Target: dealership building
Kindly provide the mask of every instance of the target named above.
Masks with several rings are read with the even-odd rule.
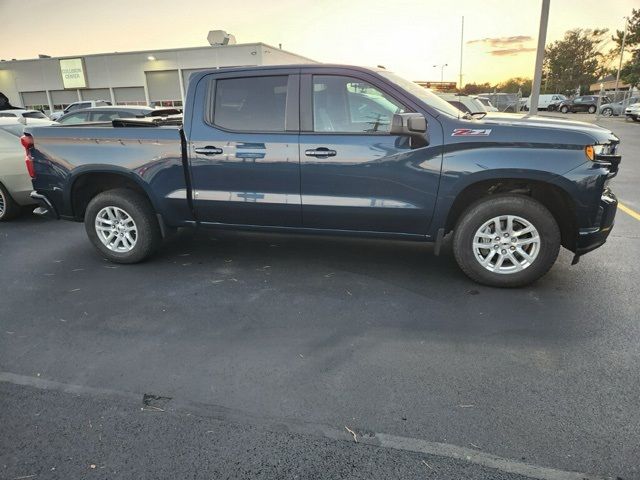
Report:
[[[43,55],[36,59],[0,61],[0,92],[4,93],[13,105],[50,112],[62,110],[72,102],[92,100],[106,100],[115,105],[132,105],[183,106],[188,79],[191,74],[204,69],[241,66],[313,63],[311,59],[262,43],[236,44],[234,36],[218,30],[209,32],[208,39],[210,45],[201,47],[111,53],[60,57],[54,58]]]

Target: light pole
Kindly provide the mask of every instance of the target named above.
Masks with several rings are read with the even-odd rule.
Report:
[[[441,69],[441,85],[443,82],[443,74],[444,68],[448,66],[448,64],[443,64],[441,65],[433,65],[434,68],[440,67]]]
[[[542,73],[543,62],[549,13],[550,4],[550,0],[542,0],[542,4],[540,20],[536,58],[534,73],[534,78],[532,84],[532,89],[530,97],[531,101],[530,106],[529,116],[537,114],[538,107]]]

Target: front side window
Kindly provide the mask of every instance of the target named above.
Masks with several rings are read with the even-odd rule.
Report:
[[[10,113],[4,113],[0,112],[0,117],[3,118],[16,118],[17,116],[16,114]]]
[[[351,77],[324,75],[313,75],[313,106],[314,132],[363,133],[389,133],[391,121],[394,114],[407,112],[406,108],[394,99],[367,82]]]
[[[221,128],[235,131],[258,132],[284,132],[288,76],[283,75],[279,76],[271,76],[223,79],[215,81],[215,95],[213,119],[213,123]]]

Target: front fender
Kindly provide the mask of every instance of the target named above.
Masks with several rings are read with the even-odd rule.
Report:
[[[563,148],[557,145],[509,144],[482,142],[466,142],[448,145],[445,149],[436,209],[429,233],[434,236],[439,229],[445,227],[450,210],[459,194],[469,187],[480,182],[521,179],[555,184],[555,179],[585,163],[583,149],[567,145]],[[573,197],[572,193],[562,181],[556,184]]]

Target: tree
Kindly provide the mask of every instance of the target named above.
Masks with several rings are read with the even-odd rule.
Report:
[[[493,90],[493,87],[487,82],[481,84],[471,83],[466,84],[461,92],[468,95],[472,95],[476,94],[489,92]]]
[[[576,29],[565,32],[564,38],[547,45],[545,52],[544,66],[543,68],[546,79],[545,92],[572,93],[578,88],[582,91],[587,89],[603,73],[601,65],[602,53],[598,50],[608,29]]]
[[[620,72],[620,77],[623,82],[634,87],[640,85],[640,9],[633,9],[627,27],[627,33],[625,45],[625,49],[632,51],[632,58],[626,62]],[[616,53],[619,56],[625,31],[619,31],[612,37],[618,46]]]
[[[635,86],[640,86],[640,48],[636,48],[633,52],[631,60],[625,63],[620,73],[620,77],[626,85]]]
[[[521,88],[522,92],[522,96],[526,97],[530,96],[532,88],[532,80],[528,78],[516,77],[507,80],[496,85],[496,89],[501,92],[512,93],[517,93]]]

